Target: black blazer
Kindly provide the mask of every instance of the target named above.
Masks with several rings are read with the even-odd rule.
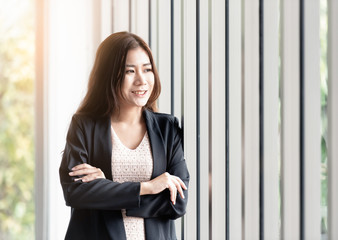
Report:
[[[177,194],[176,205],[171,204],[169,190],[164,191],[158,194],[140,196],[140,182],[133,182],[117,183],[112,180],[111,163],[112,144],[111,139],[111,125],[110,118],[95,118],[74,114],[68,131],[66,144],[59,172],[66,204],[72,208],[71,217],[65,239],[88,239],[92,240],[97,239],[102,240],[107,239],[122,240],[126,238],[122,216],[120,210],[125,209],[128,216],[143,217],[145,222],[146,239],[160,240],[165,239],[176,239],[175,227],[173,220],[184,215],[187,203],[188,193],[184,190],[185,200]],[[150,112],[144,109],[144,116],[150,141],[154,163],[153,168],[152,179],[166,172],[180,177],[187,186],[189,182],[189,173],[184,158],[182,144],[182,132],[176,118],[170,115]],[[99,168],[104,172],[106,179],[98,179],[88,183],[84,183],[80,181],[74,182],[75,178],[68,175],[72,167],[82,163],[86,163]]]

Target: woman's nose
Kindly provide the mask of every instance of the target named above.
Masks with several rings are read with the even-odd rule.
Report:
[[[143,72],[139,72],[136,77],[138,78],[136,80],[137,84],[143,85],[146,84],[147,80],[146,82],[146,76]]]

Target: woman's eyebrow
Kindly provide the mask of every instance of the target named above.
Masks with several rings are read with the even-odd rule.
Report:
[[[136,67],[136,65],[130,64],[126,64],[126,67]],[[151,67],[151,63],[146,63],[142,65],[145,66],[149,66],[150,65]]]

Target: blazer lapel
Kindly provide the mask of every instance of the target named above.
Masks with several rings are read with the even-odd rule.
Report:
[[[151,179],[155,178],[160,175],[166,171],[167,163],[166,158],[167,154],[166,153],[166,149],[164,141],[157,121],[156,120],[153,115],[155,113],[153,113],[148,110],[144,110],[144,115],[149,138],[152,151],[153,161],[153,171]]]
[[[95,156],[93,160],[95,161],[95,166],[99,167],[104,173],[106,178],[112,181],[111,160],[112,149],[111,134],[111,125],[110,118],[101,118],[97,120],[94,132],[94,136],[93,143],[95,151]]]
[[[101,118],[103,119],[98,119],[95,128],[93,141],[95,156],[93,157],[94,165],[100,168],[104,173],[106,178],[112,180],[111,163],[112,146],[111,137],[111,123],[109,118]],[[166,147],[158,123],[153,115],[153,113],[148,110],[144,110],[144,116],[151,147],[153,159],[153,168],[152,179],[160,175],[165,172],[167,167],[166,152]]]

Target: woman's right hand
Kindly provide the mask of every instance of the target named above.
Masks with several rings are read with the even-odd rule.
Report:
[[[183,190],[181,189],[187,190],[187,188],[183,181],[178,177],[177,177],[166,172],[161,175],[147,182],[141,182],[141,186],[140,195],[155,194],[157,194],[161,192],[166,189],[169,189],[170,193],[170,199],[173,204],[177,203],[176,202],[177,192],[179,193],[182,198],[184,198]]]
[[[69,172],[69,176],[78,177],[73,181],[77,181],[82,180],[82,182],[90,182],[96,179],[103,178],[105,178],[105,176],[101,169],[99,168],[97,168],[88,164],[84,163],[85,164],[80,164],[76,166],[71,169],[73,171]]]

